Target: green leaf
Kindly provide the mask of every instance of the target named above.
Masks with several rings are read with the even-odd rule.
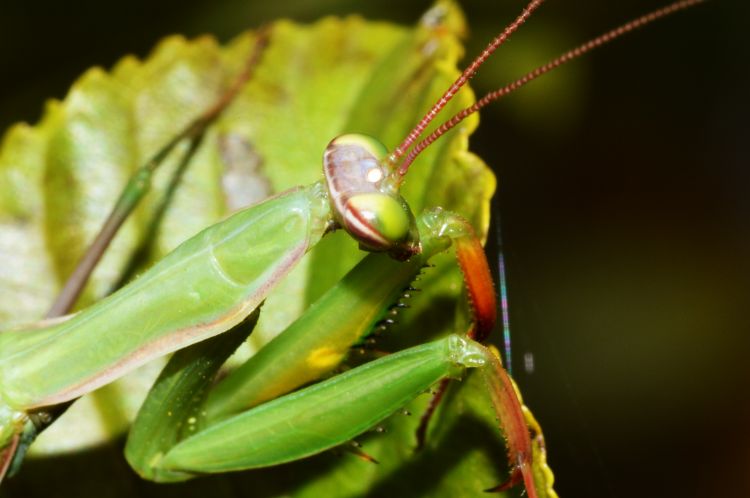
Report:
[[[188,144],[180,144],[156,175],[153,190],[121,230],[88,285],[78,307],[100,299],[205,226],[218,221],[230,211],[296,185],[310,183],[321,177],[321,154],[332,137],[345,132],[370,133],[392,149],[457,76],[456,64],[463,52],[457,38],[464,29],[464,18],[452,2],[441,2],[413,29],[356,18],[327,18],[307,26],[281,20],[273,23],[270,43],[253,78],[212,126],[182,175],[175,176]],[[222,47],[209,37],[189,41],[177,36],[164,39],[145,61],[124,57],[111,72],[92,68],[76,82],[63,102],[50,102],[39,125],[17,125],[7,132],[0,148],[0,314],[0,329],[39,320],[103,221],[128,176],[204,110],[210,107],[236,79],[256,39],[249,31]],[[386,433],[363,436],[364,449],[382,462],[377,467],[349,455],[328,454],[273,469],[200,479],[166,488],[141,481],[126,469],[121,453],[101,444],[123,433],[160,366],[156,363],[81,400],[36,443],[36,455],[8,485],[26,496],[42,495],[47,486],[77,497],[106,486],[106,496],[159,495],[166,489],[182,496],[330,496],[483,496],[481,490],[503,481],[507,475],[503,442],[481,382],[472,376],[452,390],[437,416],[425,452],[414,454],[414,431],[428,397],[421,397],[409,409],[414,416],[396,415],[385,424]],[[415,211],[439,205],[464,214],[484,237],[495,179],[485,164],[468,150],[468,136],[478,123],[474,116],[430,148],[412,166],[403,192]],[[344,233],[326,237],[267,301],[245,355],[269,340],[363,256]],[[461,278],[450,254],[437,259],[417,285],[424,290],[381,347],[392,350],[465,327],[460,296]],[[474,100],[467,88],[443,111],[446,117]],[[172,181],[178,182],[174,195],[167,195]],[[43,472],[45,485],[36,477]]]

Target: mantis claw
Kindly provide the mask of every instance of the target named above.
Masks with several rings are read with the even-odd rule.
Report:
[[[350,444],[343,446],[342,448],[356,456],[366,462],[378,465],[381,463],[376,459],[361,449],[361,444],[355,441],[351,441]]]
[[[530,456],[523,454],[519,454],[517,463],[507,480],[496,486],[483,490],[487,493],[498,493],[512,488],[523,481],[529,498],[537,498],[536,490],[531,469]]]
[[[440,403],[450,383],[450,379],[443,379],[440,383],[435,391],[433,392],[432,397],[427,407],[421,417],[419,425],[416,432],[417,445],[416,450],[421,451],[424,447],[426,440],[426,435],[430,420]]]

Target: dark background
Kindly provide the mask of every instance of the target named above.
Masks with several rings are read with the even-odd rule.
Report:
[[[750,213],[748,95],[750,50],[746,39],[750,16],[744,2],[714,1],[663,21],[592,54],[486,111],[471,146],[496,170],[499,180],[492,239],[502,234],[508,274],[515,371],[527,400],[545,429],[558,491],[562,497],[609,496],[750,496],[750,394],[748,390],[750,331]],[[70,83],[90,65],[110,66],[128,52],[144,57],[161,37],[175,32],[193,36],[209,32],[225,41],[244,29],[284,16],[307,22],[328,14],[359,13],[368,17],[412,24],[431,2],[341,0],[254,2],[249,0],[89,2],[78,0],[54,3],[3,0],[0,4],[0,129],[16,121],[37,121],[45,98],[64,96]],[[566,2],[550,1],[477,78],[475,87],[484,92],[571,46],[662,4],[656,0],[621,2]],[[468,51],[472,55],[521,9],[521,2],[463,2],[472,29]],[[524,355],[533,355],[534,372],[524,371]]]

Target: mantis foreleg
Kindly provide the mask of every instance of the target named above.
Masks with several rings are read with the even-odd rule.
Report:
[[[302,458],[343,443],[375,425],[435,383],[454,376],[464,366],[481,366],[485,369],[496,412],[509,441],[513,473],[507,483],[514,484],[523,476],[531,494],[535,486],[531,478],[532,446],[521,407],[510,380],[493,354],[476,343],[453,337],[447,341],[463,341],[472,352],[456,364],[455,353],[436,355],[449,344],[421,346],[390,356],[284,397],[278,396],[330,372],[356,342],[360,342],[391,303],[397,299],[427,259],[456,241],[475,309],[480,309],[469,336],[484,338],[494,323],[494,294],[483,254],[470,226],[459,217],[438,209],[421,215],[419,222],[423,252],[402,265],[375,255],[369,256],[297,321],[221,384],[202,407],[202,393],[188,409],[183,406],[186,398],[205,391],[219,363],[206,343],[195,346],[206,354],[202,364],[216,366],[201,373],[201,380],[177,380],[189,373],[177,371],[192,354],[185,350],[173,358],[143,407],[129,438],[126,454],[131,464],[145,477],[161,481],[182,480],[194,472],[218,472],[268,466]],[[189,384],[191,389],[180,394],[169,387]],[[275,398],[244,413],[240,410]],[[471,272],[478,270],[486,274],[479,278]],[[420,357],[429,348],[430,360]],[[165,423],[179,429],[164,429]],[[222,336],[213,341],[230,341]]]

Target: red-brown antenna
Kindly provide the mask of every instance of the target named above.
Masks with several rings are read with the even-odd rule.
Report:
[[[462,87],[475,75],[477,70],[499,46],[509,39],[510,35],[520,27],[537,8],[542,4],[543,0],[532,0],[524,9],[521,14],[494,39],[490,43],[485,49],[463,72],[459,77],[425,115],[403,141],[390,155],[388,159],[393,166],[406,152],[412,143],[416,141],[428,125]]]
[[[680,0],[660,9],[651,12],[603,34],[567,52],[547,63],[537,68],[511,83],[499,89],[487,94],[471,106],[457,113],[411,149],[398,169],[398,176],[403,178],[411,164],[422,151],[449,130],[453,128],[468,116],[489,104],[514,91],[542,75],[608,42],[655,20],[704,2],[707,0]]]

